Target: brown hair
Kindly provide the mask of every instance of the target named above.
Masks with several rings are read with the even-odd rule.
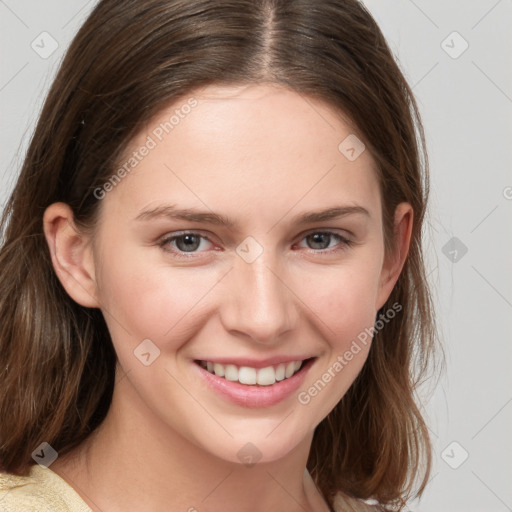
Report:
[[[428,169],[424,135],[416,102],[377,24],[362,4],[355,0],[107,0],[99,2],[72,42],[50,90],[29,147],[19,179],[2,215],[1,228],[3,239],[0,251],[0,390],[0,460],[5,471],[24,476],[30,470],[32,451],[45,440],[63,455],[81,443],[100,424],[109,409],[114,384],[116,355],[101,310],[81,307],[66,294],[53,269],[42,227],[42,214],[50,204],[61,201],[71,205],[78,226],[89,229],[98,220],[99,202],[93,192],[113,175],[116,164],[135,134],[158,112],[179,97],[210,84],[277,83],[299,93],[323,101],[353,122],[377,165],[382,197],[386,252],[393,248],[393,216],[396,205],[404,200],[413,206],[414,222],[409,255],[394,290],[380,313],[397,303],[403,311],[375,334],[368,361],[347,394],[316,428],[308,462],[309,471],[331,506],[338,491],[357,498],[370,498],[401,508],[409,496],[423,491],[430,469],[430,444],[427,428],[413,396],[429,365],[436,338],[432,302],[426,280],[421,237],[428,192]]]

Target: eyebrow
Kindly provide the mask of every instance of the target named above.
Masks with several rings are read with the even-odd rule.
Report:
[[[154,208],[140,212],[135,219],[137,221],[147,221],[162,218],[172,219],[204,223],[222,226],[231,229],[236,228],[236,222],[230,218],[213,212],[205,212],[191,208],[183,209],[179,209],[172,205],[163,205]],[[325,209],[303,213],[292,218],[292,223],[300,224],[309,224],[342,218],[351,215],[364,215],[371,218],[369,211],[363,207],[358,205],[342,206],[332,207]]]

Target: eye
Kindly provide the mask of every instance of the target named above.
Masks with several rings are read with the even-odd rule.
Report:
[[[160,241],[159,245],[168,251],[179,253],[189,253],[202,252],[211,248],[212,243],[204,236],[198,233],[192,232],[185,232],[176,234],[166,237]]]
[[[213,244],[207,237],[197,232],[180,232],[164,237],[158,244],[166,251],[171,252],[178,256],[184,256],[205,252],[212,248]],[[308,234],[301,239],[298,246],[313,250],[315,252],[334,252],[350,246],[354,243],[337,233],[330,231],[316,231]]]
[[[306,235],[299,244],[300,247],[306,247],[315,251],[325,251],[329,249],[343,249],[344,246],[348,247],[351,246],[352,242],[339,234],[331,231],[317,231]]]

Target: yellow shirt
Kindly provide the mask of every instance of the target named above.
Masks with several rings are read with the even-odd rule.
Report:
[[[92,512],[89,506],[84,502],[76,491],[64,480],[49,468],[36,464],[32,467],[29,476],[22,477],[0,472],[0,512]]]
[[[63,479],[49,468],[35,464],[31,469],[30,474],[25,477],[20,477],[10,474],[0,472],[0,512],[92,512],[88,505],[84,502],[76,491]],[[338,495],[333,508],[337,511],[364,512],[376,512],[383,509],[369,505],[359,500],[351,499],[345,496]]]

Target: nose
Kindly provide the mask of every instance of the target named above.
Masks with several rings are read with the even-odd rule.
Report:
[[[261,344],[274,344],[296,327],[299,317],[295,297],[286,278],[283,268],[278,266],[275,261],[271,261],[264,253],[255,262],[247,263],[241,259],[237,260],[228,278],[225,302],[221,308],[221,320],[225,329],[231,334],[249,339],[253,342]]]

